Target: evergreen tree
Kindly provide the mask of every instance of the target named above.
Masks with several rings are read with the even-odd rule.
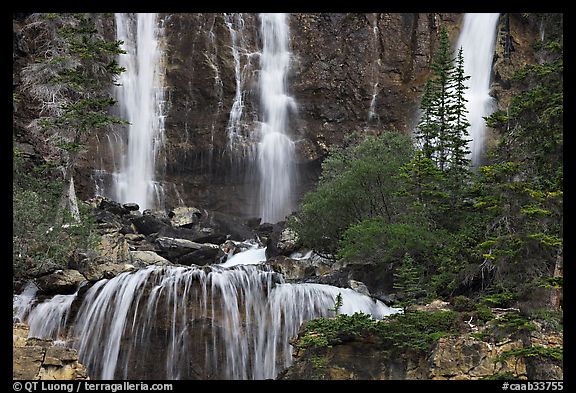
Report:
[[[125,124],[123,120],[109,114],[109,110],[115,103],[110,90],[118,75],[125,70],[116,63],[116,56],[125,52],[120,47],[122,41],[111,41],[102,37],[96,28],[93,15],[80,13],[69,14],[35,14],[30,16],[28,28],[35,30],[39,47],[38,54],[34,63],[24,68],[22,72],[24,86],[41,107],[41,115],[35,123],[40,129],[56,152],[63,179],[63,189],[55,224],[59,226],[63,221],[67,204],[75,222],[79,220],[74,189],[73,173],[75,164],[82,151],[82,146],[89,133],[114,124]]]
[[[419,284],[422,273],[422,268],[415,263],[414,260],[410,254],[406,253],[401,263],[397,268],[394,274],[394,289],[399,290],[403,298],[400,304],[404,306],[414,303],[416,296],[421,290]]]
[[[464,61],[462,48],[460,47],[452,75],[451,91],[453,96],[449,107],[451,126],[447,131],[448,147],[450,154],[450,169],[456,171],[461,176],[466,176],[471,161],[466,157],[470,152],[468,149],[468,129],[470,125],[467,119],[467,114],[465,92],[467,88],[464,82],[471,77],[464,74]]]
[[[468,141],[466,137],[469,124],[466,118],[466,100],[464,96],[466,88],[465,81],[470,77],[464,75],[463,56],[462,49],[459,50],[458,57],[454,58],[450,45],[446,28],[441,28],[439,46],[436,52],[431,66],[432,75],[426,84],[421,103],[422,114],[416,130],[416,139],[425,156],[433,161],[442,172],[456,172],[459,178],[464,174],[469,165],[467,145]]]

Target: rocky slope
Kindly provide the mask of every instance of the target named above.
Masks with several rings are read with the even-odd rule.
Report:
[[[542,322],[530,321],[525,330],[510,329],[506,322],[518,316],[514,309],[491,309],[497,316],[486,324],[470,314],[458,313],[460,324],[458,332],[438,338],[427,350],[419,350],[393,345],[384,345],[376,333],[347,336],[331,345],[315,344],[309,345],[311,335],[318,338],[327,333],[320,330],[306,331],[305,324],[294,344],[300,349],[296,351],[294,364],[280,375],[277,379],[368,380],[465,380],[496,379],[563,380],[563,360],[556,358],[556,350],[562,352],[563,333]],[[452,308],[446,303],[436,301],[425,307],[420,306],[419,311],[427,313],[445,312]],[[408,342],[411,338],[409,333],[405,338]]]

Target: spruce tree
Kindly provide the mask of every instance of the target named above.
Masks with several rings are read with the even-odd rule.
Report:
[[[464,75],[463,58],[462,49],[459,50],[458,57],[454,58],[450,45],[447,31],[444,26],[440,32],[439,46],[435,54],[431,67],[432,75],[426,84],[421,103],[422,114],[416,130],[416,139],[425,156],[433,160],[438,168],[444,172],[452,171],[462,175],[469,165],[467,145],[468,141],[466,137],[469,124],[466,118],[466,100],[464,96],[466,88],[465,81],[470,77]]]

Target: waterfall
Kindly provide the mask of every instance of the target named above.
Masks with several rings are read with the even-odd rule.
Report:
[[[30,328],[29,336],[48,339],[61,340],[65,338],[66,325],[68,318],[71,306],[76,297],[78,292],[70,295],[57,295],[35,306],[30,312],[27,318],[27,322]]]
[[[289,31],[286,14],[276,13],[274,14],[259,14],[261,25],[260,31],[263,43],[260,59],[261,65],[259,83],[260,97],[263,119],[261,126],[261,138],[258,148],[258,170],[260,182],[260,216],[263,222],[273,223],[283,219],[294,209],[293,192],[293,186],[295,175],[294,159],[295,151],[294,143],[287,134],[288,110],[295,110],[295,102],[286,92],[286,80],[290,62],[289,39]]]
[[[493,98],[489,95],[493,56],[495,46],[497,25],[499,18],[499,13],[467,13],[464,17],[463,23],[457,46],[463,49],[465,75],[471,76],[467,83],[468,88],[465,95],[467,100],[466,107],[468,111],[468,120],[470,124],[469,134],[471,138],[469,149],[473,167],[479,165],[483,152],[486,127],[483,117],[488,116],[492,113],[494,105]]]
[[[158,198],[163,196],[160,184],[155,181],[155,168],[156,158],[164,139],[164,121],[163,108],[164,100],[162,82],[162,57],[159,40],[161,31],[158,27],[157,15],[152,13],[143,13],[131,14],[115,13],[117,39],[125,42],[123,48],[127,53],[119,56],[119,64],[127,70],[120,75],[120,86],[116,87],[116,94],[121,110],[121,116],[129,122],[127,150],[121,164],[120,172],[114,175],[114,199],[120,202],[136,202],[142,210],[159,205]]]
[[[87,366],[93,378],[102,379],[266,379],[273,378],[292,363],[292,348],[289,341],[297,336],[299,328],[304,321],[333,314],[330,308],[334,307],[336,296],[340,293],[344,302],[339,312],[351,315],[358,311],[366,313],[377,319],[398,311],[376,300],[347,288],[339,288],[328,285],[308,283],[301,284],[285,283],[283,277],[265,264],[251,264],[249,254],[239,258],[250,264],[230,266],[216,265],[208,267],[152,266],[133,272],[123,273],[111,279],[100,280],[84,293],[73,321],[69,319],[70,307],[77,295],[57,295],[32,308],[27,321],[31,327],[30,336],[50,338],[63,338],[63,328],[68,322],[69,328],[66,342],[77,348],[80,361]],[[264,250],[252,248],[243,253],[259,252]],[[30,296],[31,287],[23,292]]]
[[[234,20],[233,15],[224,13],[224,17],[225,23],[229,30],[230,34],[232,55],[234,60],[235,86],[235,94],[233,104],[230,113],[227,127],[228,141],[228,148],[234,158],[235,151],[242,142],[242,135],[240,125],[244,107],[244,101],[242,85],[242,79],[240,55],[238,40],[238,35],[242,32],[244,25],[244,21],[241,14],[236,14],[236,30],[234,27]]]

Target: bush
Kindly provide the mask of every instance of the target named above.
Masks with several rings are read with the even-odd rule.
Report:
[[[364,221],[347,229],[344,233],[340,245],[338,257],[345,260],[370,259],[383,263],[388,263],[400,259],[406,254],[415,255],[424,254],[433,247],[434,239],[430,231],[420,226],[402,223],[389,223],[382,217],[376,217]]]
[[[400,133],[386,132],[377,138],[369,136],[358,143],[333,152],[324,162],[322,168],[322,176],[315,191],[305,194],[300,210],[295,219],[290,221],[290,225],[299,235],[304,246],[320,252],[332,254],[336,252],[343,234],[350,226],[374,217],[381,217],[388,223],[399,222],[398,218],[405,212],[405,204],[401,201],[405,198],[399,195],[401,181],[397,176],[402,166],[410,159],[413,148],[409,137]]]
[[[324,347],[338,344],[365,336],[374,336],[382,347],[395,351],[403,351],[407,350],[424,351],[429,350],[432,343],[443,337],[458,333],[458,313],[451,311],[432,312],[416,311],[411,311],[404,314],[394,314],[381,321],[372,320],[368,314],[356,313],[352,316],[340,315],[335,318],[321,318],[307,322],[304,326],[301,335],[295,344],[295,348]]]

